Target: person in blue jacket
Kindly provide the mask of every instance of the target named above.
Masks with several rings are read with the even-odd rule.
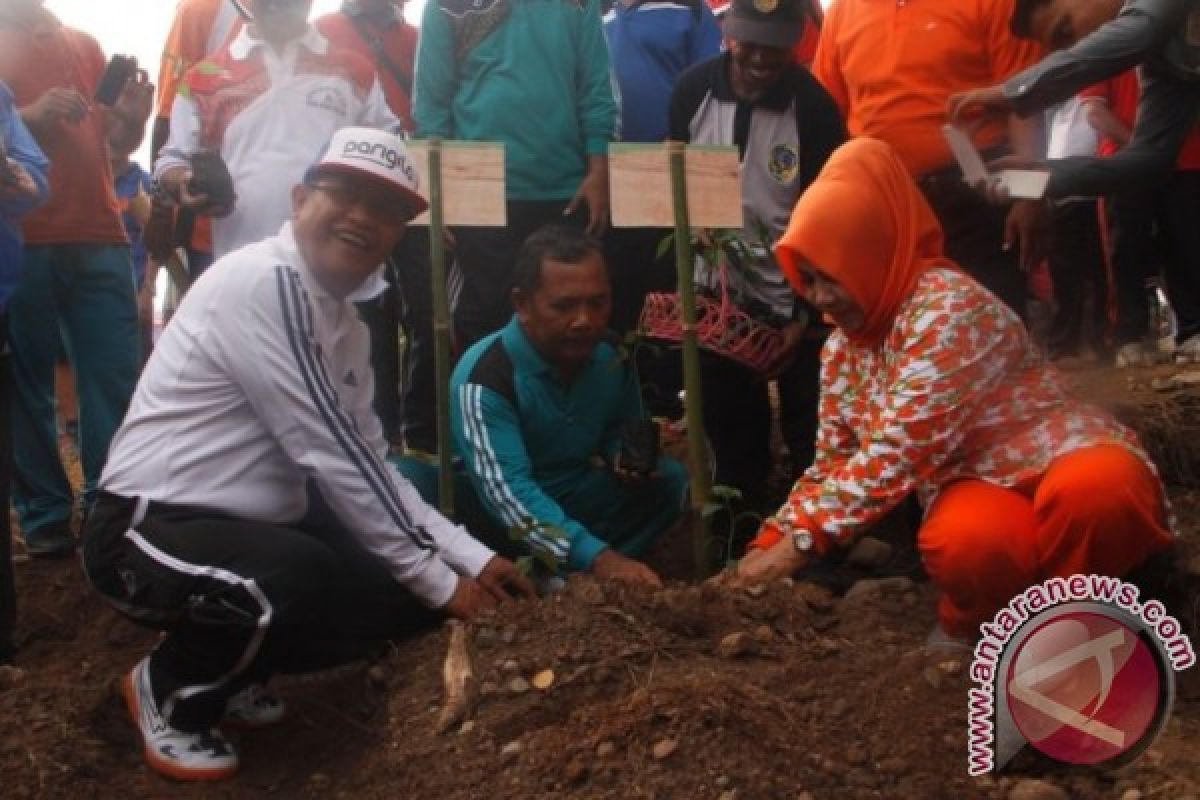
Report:
[[[662,582],[652,569],[636,559],[682,515],[689,481],[680,463],[661,456],[648,475],[629,470],[623,460],[623,443],[645,418],[637,374],[606,337],[611,298],[608,272],[599,243],[579,229],[550,225],[532,234],[519,251],[512,297],[516,312],[505,327],[479,341],[465,353],[451,377],[451,418],[456,452],[463,460],[473,488],[494,523],[520,535],[539,562],[556,565],[558,572],[590,571],[599,578],[656,586]]]
[[[0,81],[0,135],[3,145],[0,155],[0,511],[0,592],[0,664],[10,661],[15,650],[12,636],[16,607],[12,567],[8,509],[11,474],[11,445],[8,414],[9,392],[9,363],[7,310],[8,302],[19,279],[23,260],[23,244],[19,218],[44,203],[48,196],[48,160],[39,147],[15,107],[13,94],[6,84]]]

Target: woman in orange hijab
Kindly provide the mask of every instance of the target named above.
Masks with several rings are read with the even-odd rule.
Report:
[[[775,253],[793,287],[837,326],[822,354],[820,422],[815,463],[797,482],[782,509],[765,524],[731,580],[750,584],[792,573],[812,557],[848,544],[916,490],[927,512],[917,538],[927,572],[942,592],[938,613],[941,637],[975,638],[979,626],[1022,590],[1051,577],[1093,573],[1120,576],[1172,542],[1164,491],[1153,466],[1132,433],[1101,412],[1074,401],[1034,347],[1016,315],[943,255],[941,227],[910,176],[888,144],[862,137],[840,147],[799,202]]]

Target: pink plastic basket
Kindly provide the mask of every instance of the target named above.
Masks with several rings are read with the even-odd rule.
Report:
[[[698,343],[701,348],[734,360],[755,371],[765,373],[777,358],[783,346],[782,336],[778,330],[756,320],[740,309],[730,296],[727,283],[727,268],[725,257],[720,257],[718,273],[719,299],[700,294],[696,295],[696,330]],[[643,333],[650,338],[679,343],[683,337],[681,304],[677,293],[651,293],[646,296],[640,319],[640,327]]]

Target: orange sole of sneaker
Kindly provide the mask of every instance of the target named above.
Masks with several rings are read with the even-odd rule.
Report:
[[[174,780],[186,782],[204,782],[225,780],[235,776],[238,767],[219,769],[186,769],[158,758],[157,754],[145,744],[143,736],[143,755],[149,767],[160,775]],[[135,728],[140,733],[140,714],[131,670],[122,681],[122,691],[127,709]]]

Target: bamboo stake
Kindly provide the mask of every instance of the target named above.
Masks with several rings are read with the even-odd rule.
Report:
[[[678,287],[680,303],[685,402],[691,501],[694,569],[698,580],[706,579],[711,572],[712,551],[708,517],[704,512],[709,501],[710,485],[708,470],[707,448],[704,431],[699,351],[695,323],[694,261],[687,198],[687,182],[684,143],[670,142],[668,146],[675,225],[674,233]]]
[[[443,214],[443,193],[441,167],[442,141],[435,138],[428,141],[428,166],[430,186],[430,223],[429,227],[433,308],[433,326],[435,354],[436,410],[439,470],[438,497],[440,511],[448,518],[453,518],[455,510],[453,486],[449,408],[450,340],[450,314],[446,288],[445,229]]]

